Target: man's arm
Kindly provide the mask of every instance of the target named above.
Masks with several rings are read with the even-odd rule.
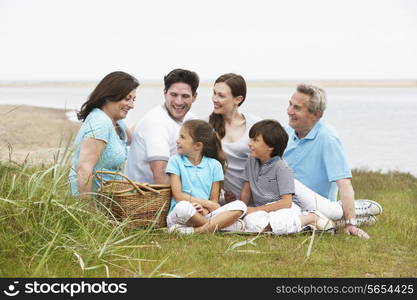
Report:
[[[165,173],[167,165],[167,161],[161,160],[157,160],[153,161],[150,161],[150,167],[153,174],[153,177],[155,184],[170,184],[170,177]]]
[[[349,178],[344,178],[346,179],[341,179],[336,181],[339,191],[339,195],[342,203],[343,215],[345,220],[354,219],[355,217],[355,211],[354,192],[353,187]],[[344,229],[344,232],[358,236],[358,237],[368,239],[369,235],[361,229],[355,226],[347,223]]]

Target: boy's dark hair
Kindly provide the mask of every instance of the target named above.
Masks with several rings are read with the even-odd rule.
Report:
[[[278,121],[269,119],[265,119],[254,124],[251,128],[249,132],[249,136],[251,139],[255,138],[261,134],[265,143],[270,147],[274,149],[271,154],[271,157],[276,156],[282,157],[288,142],[288,134]]]
[[[165,76],[164,77],[164,90],[166,93],[171,86],[171,85],[177,83],[184,83],[189,85],[192,91],[192,94],[195,95],[198,87],[199,85],[199,79],[198,74],[192,71],[181,69],[174,69]]]

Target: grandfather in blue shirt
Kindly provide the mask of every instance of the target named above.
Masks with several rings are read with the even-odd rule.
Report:
[[[289,135],[289,139],[287,147],[284,153],[284,158],[295,173],[295,178],[317,193],[332,200],[336,200],[337,188],[339,191],[339,195],[342,205],[346,225],[344,229],[345,233],[356,235],[363,238],[369,238],[368,234],[356,226],[355,212],[354,191],[351,182],[352,174],[342,145],[335,131],[321,119],[326,107],[326,95],[324,90],[318,87],[312,85],[300,84],[290,100],[287,112],[289,117],[289,124],[290,128],[287,129]]]

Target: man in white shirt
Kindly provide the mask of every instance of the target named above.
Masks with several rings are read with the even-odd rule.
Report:
[[[199,83],[199,78],[196,73],[188,70],[180,69],[174,69],[164,77],[164,103],[154,108],[145,115],[138,123],[134,131],[126,165],[126,174],[130,179],[139,182],[162,184],[170,184],[169,177],[165,172],[169,157],[177,153],[176,142],[179,134],[179,130],[185,120],[196,118],[192,114],[188,113],[197,96],[197,90]]]

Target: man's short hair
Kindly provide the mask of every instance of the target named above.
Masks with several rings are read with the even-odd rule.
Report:
[[[281,125],[278,121],[270,119],[266,119],[258,122],[254,124],[251,128],[249,132],[249,136],[252,140],[261,134],[265,143],[270,147],[274,149],[271,154],[271,157],[278,156],[282,157],[283,154],[288,142],[288,135],[285,129]]]
[[[297,92],[310,96],[308,108],[309,112],[313,113],[314,112],[318,110],[323,114],[326,108],[327,102],[326,94],[324,90],[322,88],[313,85],[302,83],[297,86]]]
[[[198,87],[199,85],[199,79],[198,74],[192,71],[181,69],[175,69],[170,72],[164,77],[164,90],[166,93],[171,86],[171,85],[177,83],[184,83],[189,85],[192,91],[192,94],[195,95]]]

